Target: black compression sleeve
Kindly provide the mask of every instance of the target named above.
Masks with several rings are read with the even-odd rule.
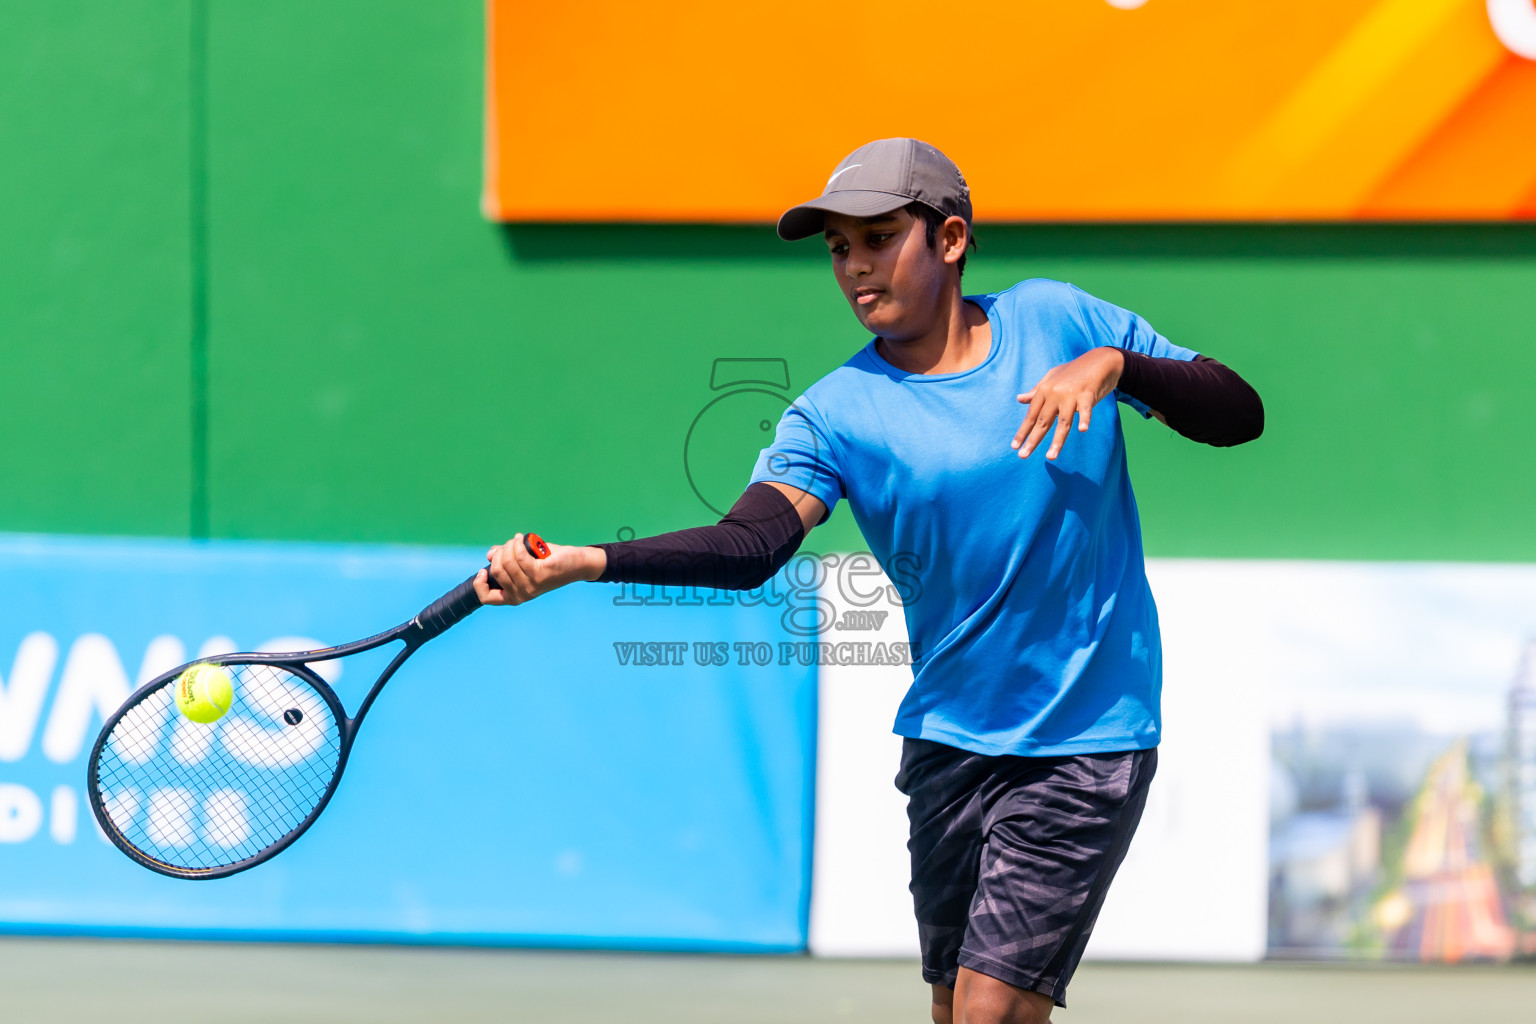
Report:
[[[1161,415],[1170,427],[1187,438],[1215,446],[1234,446],[1258,438],[1264,429],[1264,408],[1258,393],[1243,378],[1219,361],[1200,355],[1193,361],[1154,357],[1123,349],[1124,367],[1116,389],[1140,401]]]
[[[797,508],[784,493],[767,483],[752,483],[725,517],[716,525],[693,528],[630,541],[595,545],[605,551],[608,563],[598,581],[743,590],[758,588],[786,564],[804,540],[804,528]]]

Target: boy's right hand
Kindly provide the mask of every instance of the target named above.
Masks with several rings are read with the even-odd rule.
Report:
[[[596,580],[606,567],[606,555],[601,548],[549,544],[550,554],[546,559],[535,559],[525,546],[520,532],[504,544],[489,549],[486,556],[491,563],[490,569],[477,574],[474,586],[482,605],[518,605],[572,582]]]

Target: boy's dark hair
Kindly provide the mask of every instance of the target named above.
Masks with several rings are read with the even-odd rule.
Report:
[[[903,208],[914,217],[922,219],[925,225],[926,244],[931,249],[936,248],[939,231],[947,219],[946,215],[922,202],[914,201]],[[967,225],[967,245],[972,251],[978,247],[973,233]],[[956,268],[963,277],[967,255],[963,251]]]

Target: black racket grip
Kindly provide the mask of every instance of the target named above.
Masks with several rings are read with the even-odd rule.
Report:
[[[479,572],[490,569],[488,563],[482,569],[422,610],[415,618],[414,622],[418,630],[418,642],[424,642],[436,637],[480,608],[481,604],[474,585]],[[548,558],[551,552],[546,542],[536,534],[529,533],[524,536],[524,547],[536,559]]]

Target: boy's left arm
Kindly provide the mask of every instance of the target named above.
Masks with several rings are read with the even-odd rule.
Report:
[[[1202,355],[1191,360],[1153,356],[1129,349],[1105,346],[1094,349],[1047,372],[1032,390],[1017,399],[1030,408],[1012,443],[1022,457],[1028,457],[1054,426],[1054,437],[1045,458],[1055,460],[1068,436],[1075,413],[1080,431],[1088,430],[1092,407],[1114,390],[1148,407],[1154,416],[1182,435],[1213,446],[1233,446],[1253,440],[1262,434],[1265,412],[1259,395],[1241,376],[1218,361]]]
[[[1155,415],[1178,433],[1195,441],[1219,447],[1237,446],[1260,437],[1264,427],[1264,403],[1254,388],[1236,372],[1215,359],[1201,355],[1190,361],[1150,356],[1134,351],[1123,351],[1124,365],[1115,388],[1149,407]]]

